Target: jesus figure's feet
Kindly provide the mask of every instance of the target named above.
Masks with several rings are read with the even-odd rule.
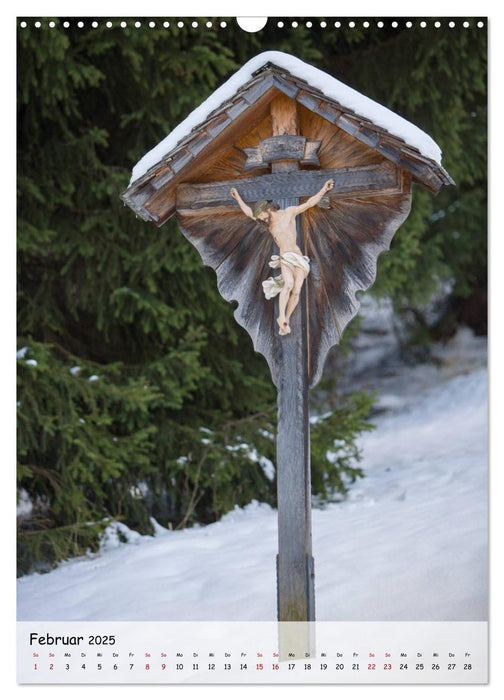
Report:
[[[291,329],[289,324],[285,318],[278,317],[277,321],[279,328],[279,335],[286,335],[290,333]]]

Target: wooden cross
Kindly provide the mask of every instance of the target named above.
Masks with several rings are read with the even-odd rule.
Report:
[[[265,356],[278,391],[277,477],[278,498],[279,550],[277,560],[278,604],[281,656],[294,648],[297,657],[313,653],[310,621],[315,620],[314,565],[311,541],[309,391],[319,381],[327,353],[340,339],[344,329],[360,308],[356,294],[374,283],[378,256],[389,248],[393,236],[410,212],[413,181],[436,194],[444,184],[455,184],[440,162],[419,149],[416,133],[397,115],[384,111],[390,130],[369,117],[369,100],[355,93],[363,115],[346,105],[346,86],[294,58],[277,53],[265,55],[263,64],[250,72],[233,95],[227,88],[219,94],[219,108],[204,111],[194,127],[194,112],[180,139],[148,156],[149,164],[121,196],[138,215],[161,226],[176,211],[180,230],[198,250],[205,264],[215,269],[219,291],[228,302],[238,302],[233,315],[251,336],[255,350]],[[261,200],[273,200],[283,208],[299,204],[300,198],[314,196],[330,178],[335,184],[318,206],[296,217],[297,247],[310,258],[310,271],[302,286],[300,301],[290,319],[291,334],[279,336],[274,301],[264,298],[262,283],[271,272],[268,263],[275,250],[272,236],[240,210],[230,191],[236,188],[247,207]],[[300,77],[290,70],[299,65]]]

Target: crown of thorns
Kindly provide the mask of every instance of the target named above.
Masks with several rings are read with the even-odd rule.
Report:
[[[253,216],[256,218],[260,213],[269,209],[273,209],[275,210],[279,208],[272,200],[263,200],[257,204],[253,212]]]

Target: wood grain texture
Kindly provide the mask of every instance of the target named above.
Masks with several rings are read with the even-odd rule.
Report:
[[[299,125],[297,107],[297,103],[289,97],[280,92],[272,101],[270,106],[272,129],[272,136],[295,135],[299,134]]]
[[[291,318],[292,333],[281,338],[276,335],[273,347],[278,374],[277,487],[278,527],[277,587],[278,599],[278,620],[283,621],[315,621],[314,562],[312,554],[310,437],[308,363],[308,323],[305,285],[302,286],[300,301]],[[282,209],[296,205],[298,199],[277,200]],[[301,224],[298,217],[296,224],[298,245],[303,246]]]
[[[260,141],[271,136],[271,117],[268,111],[259,122],[255,126],[251,124],[247,126],[247,128],[237,139],[234,144],[228,144],[228,147],[222,151],[209,168],[202,172],[197,182],[203,182],[228,179],[247,176],[247,172],[243,171],[246,161],[245,148],[250,147],[256,148]],[[269,172],[268,166],[265,163],[263,173]]]
[[[188,215],[178,214],[178,220],[181,231],[198,250],[204,263],[215,270],[219,292],[228,302],[237,301],[238,305],[234,312],[235,320],[247,330],[252,339],[256,351],[264,355],[268,361],[276,384],[276,367],[274,346],[275,335],[272,330],[275,326],[274,303],[267,304],[262,289],[262,283],[271,273],[271,269],[268,265],[269,260],[274,251],[274,243],[266,228],[237,212],[233,214],[208,216]]]
[[[217,132],[217,126],[212,126],[219,118],[209,119],[204,128],[215,136],[200,154],[172,179],[168,187],[162,188],[151,197],[143,206],[152,213],[152,217],[158,226],[162,224],[175,213],[176,203],[176,187],[182,181],[204,181],[204,174],[222,159],[224,155],[237,150],[229,144],[238,141],[244,132],[248,132],[261,122],[264,118],[268,118],[270,100],[278,92],[275,87],[270,87],[247,109],[237,116],[235,120],[227,122],[227,128]],[[243,152],[240,157],[241,162],[246,161]]]
[[[384,162],[384,158],[368,146],[358,141],[345,132],[300,104],[298,109],[300,124],[300,132],[311,139],[322,141],[318,151],[321,168],[329,168],[352,167],[362,165],[369,165]]]
[[[258,176],[251,176],[237,179],[193,184],[183,183],[177,188],[177,210],[199,209],[214,205],[221,206],[230,205],[232,210],[239,208],[230,193],[232,188],[237,188],[243,200],[248,203],[254,203],[266,199],[298,198],[309,197],[317,193],[328,179],[332,179],[334,183],[333,189],[328,193],[329,197],[345,193],[364,194],[396,192],[400,189],[400,171],[392,164],[385,161],[380,163],[327,169],[323,170],[281,171]],[[272,164],[277,168],[283,165],[281,162]]]
[[[319,166],[320,164],[317,156],[317,152],[320,142],[309,142],[304,136],[286,135],[275,136],[261,140],[257,147],[244,147],[244,151],[247,157],[247,160],[244,166],[244,170],[248,171],[253,169],[262,168],[273,162],[285,159],[289,159],[299,161],[303,163]]]
[[[389,249],[394,234],[407,217],[411,206],[411,193],[407,191],[403,193],[372,198],[360,197],[332,197],[330,210],[317,209],[307,210],[302,219],[306,250],[311,262],[311,270],[308,280],[308,304],[310,357],[308,370],[310,386],[315,386],[320,379],[327,354],[332,347],[339,342],[345,328],[359,310],[360,304],[357,298],[357,292],[367,290],[375,282],[378,256]]]
[[[389,248],[393,235],[409,213],[411,204],[410,183],[406,182],[403,193],[375,196],[330,196],[331,209],[314,208],[301,215],[302,230],[307,253],[311,262],[311,271],[305,283],[309,318],[309,383],[312,388],[319,381],[327,354],[331,347],[339,342],[344,329],[360,308],[355,293],[369,288],[375,280],[378,256]],[[278,340],[273,303],[265,299],[261,283],[272,273],[267,263],[274,251],[272,238],[264,226],[247,218],[239,211],[227,213],[210,209],[178,212],[179,224],[184,235],[196,246],[204,262],[216,271],[219,291],[227,301],[238,301],[234,314],[236,319],[250,334],[256,351],[264,355],[268,362],[274,383],[278,383],[280,360],[274,347]]]

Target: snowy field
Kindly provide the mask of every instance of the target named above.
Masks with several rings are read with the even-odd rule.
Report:
[[[313,510],[313,543],[316,579],[316,616],[319,621],[396,620],[487,620],[487,380],[485,343],[466,332],[458,335],[450,347],[439,350],[440,366],[426,365],[405,369],[383,384],[379,404],[383,411],[373,420],[378,429],[362,437],[364,479],[355,482],[346,501]],[[212,525],[173,532],[157,526],[155,537],[141,536],[118,524],[129,542],[120,543],[115,526],[110,527],[100,553],[64,563],[49,574],[32,574],[18,580],[18,620],[276,620],[276,584],[275,561],[277,550],[276,511],[255,501],[242,509],[236,509]]]

